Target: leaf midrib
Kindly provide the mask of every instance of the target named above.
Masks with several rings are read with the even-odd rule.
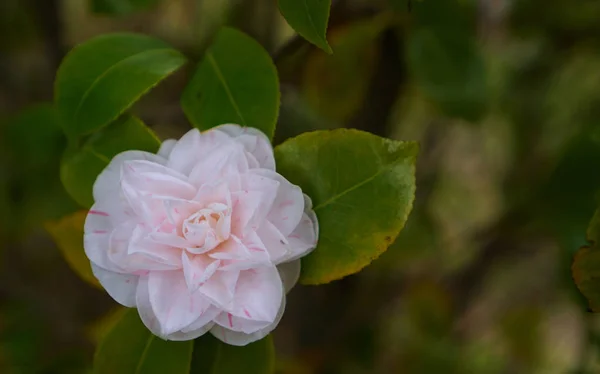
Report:
[[[243,125],[248,126],[241,112],[225,78],[220,69],[218,65],[216,60],[211,52],[207,52],[207,56],[208,60],[213,68],[217,77],[221,83],[233,107],[240,119]]]
[[[316,26],[313,19],[308,6],[307,0],[303,0],[303,1],[305,8],[309,21],[310,24],[317,37],[324,45],[328,45],[327,41],[321,36],[319,31]]]
[[[112,71],[118,67],[135,58],[148,54],[152,54],[160,52],[171,51],[171,48],[156,48],[147,50],[128,56],[125,58],[120,60],[112,65],[98,76],[94,80],[90,86],[86,90],[82,96],[80,100],[73,116],[73,122],[77,122],[77,119],[81,109],[86,101],[88,97],[93,90],[102,79]]]
[[[378,171],[373,175],[358,183],[336,194],[330,198],[314,207],[313,210],[316,211],[331,204],[338,199],[351,192],[367,184],[375,179],[380,175],[385,172],[391,169],[400,160],[386,165]]]

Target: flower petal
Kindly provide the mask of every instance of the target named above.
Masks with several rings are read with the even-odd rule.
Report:
[[[136,290],[138,283],[138,276],[126,274],[116,273],[102,268],[92,263],[91,265],[92,271],[94,275],[112,298],[119,303],[127,307],[134,307],[136,304]]]
[[[167,166],[176,170],[186,175],[188,175],[195,166],[209,155],[216,149],[231,140],[224,133],[210,130],[202,134],[196,129],[192,129],[183,136],[172,149],[168,161]]]
[[[269,170],[260,169],[251,171],[254,173],[270,179],[279,182],[279,187],[273,204],[266,218],[276,226],[281,233],[285,236],[289,235],[296,227],[300,221],[304,210],[305,201],[302,191],[299,187],[292,184],[279,174]]]
[[[182,258],[183,270],[186,282],[189,292],[194,292],[211,278],[220,266],[221,262],[220,260],[212,260],[206,256],[194,256],[191,258],[186,252],[182,252]]]
[[[286,292],[287,293],[294,287],[298,280],[300,275],[301,267],[301,261],[298,259],[277,265],[278,270]]]
[[[163,157],[163,158],[168,159],[172,150],[177,143],[177,140],[173,139],[168,139],[163,141],[157,153],[157,155]]]
[[[167,336],[173,333],[189,326],[194,322],[210,307],[211,303],[201,294],[197,292],[189,293],[187,287],[182,271],[156,271],[150,273],[148,279],[148,287],[150,304],[160,326],[162,336]]]
[[[222,309],[231,304],[235,294],[236,285],[239,277],[239,271],[229,270],[231,271],[218,271],[211,276],[207,282],[199,287],[198,291],[208,298],[216,306]]]
[[[120,192],[120,183],[122,167],[125,161],[138,160],[145,160],[164,165],[166,163],[166,159],[160,156],[151,153],[140,151],[125,151],[115,156],[108,165],[98,176],[93,187],[93,193],[94,201],[96,202],[104,200],[108,198],[115,198],[119,196]]]
[[[237,283],[233,303],[230,307],[226,307],[225,310],[238,317],[247,317],[257,321],[273,322],[281,305],[281,295],[284,293],[281,279],[277,270],[274,266],[265,266],[252,269],[241,271]]]
[[[249,334],[242,332],[232,330],[222,326],[223,325],[216,324],[210,329],[211,334],[224,343],[237,346],[243,346],[259,340],[263,338],[271,332],[279,323],[285,309],[285,294],[281,302],[279,310],[273,322],[259,330]]]
[[[222,179],[231,174],[242,173],[248,170],[248,159],[242,145],[230,141],[230,142],[222,144],[204,157],[203,159],[198,161],[197,165],[192,169],[189,175],[190,182],[199,187],[206,183],[213,183]]]
[[[224,124],[214,129],[226,133],[237,141],[243,144],[247,152],[251,154],[257,161],[260,168],[275,170],[275,163],[272,146],[267,136],[258,129],[250,127],[244,127],[234,124]]]

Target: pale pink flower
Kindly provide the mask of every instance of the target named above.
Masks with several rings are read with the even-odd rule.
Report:
[[[223,125],[202,133],[192,129],[178,141],[166,140],[157,154],[138,151],[127,151],[116,156],[96,180],[93,191],[95,203],[89,212],[85,224],[84,247],[95,275],[106,290],[117,302],[128,307],[137,307],[143,323],[157,336],[170,340],[190,340],[209,332],[224,342],[235,345],[244,345],[262,338],[275,328],[281,318],[285,305],[285,293],[298,281],[301,258],[315,248],[318,236],[318,223],[309,198],[301,190],[276,172],[272,146],[266,136],[258,130],[232,125]]]

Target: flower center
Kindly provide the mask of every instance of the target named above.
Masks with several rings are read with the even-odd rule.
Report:
[[[209,251],[215,248],[222,242],[228,239],[230,234],[230,213],[227,205],[220,203],[211,203],[205,208],[201,209],[184,220],[182,227],[182,234],[192,246],[200,251],[194,250],[192,251],[201,253]]]

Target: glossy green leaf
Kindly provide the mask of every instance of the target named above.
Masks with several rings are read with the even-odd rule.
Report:
[[[64,129],[67,134],[74,137],[90,133],[108,124],[117,118],[146,92],[184,64],[186,60],[184,56],[162,41],[142,35],[132,34],[109,34],[94,38],[76,47],[65,57],[58,71],[55,83],[55,101],[60,114]]]
[[[193,347],[193,341],[176,342],[172,341],[165,341],[152,334],[142,323],[136,309],[128,309],[120,320],[99,345],[95,355],[93,374],[162,374],[166,373],[173,374],[189,374]]]
[[[581,248],[576,254],[572,266],[572,273],[574,281],[582,294],[588,300],[590,308],[596,312],[600,311],[600,215],[600,209],[595,212],[587,231],[587,238],[590,244]]]
[[[335,280],[359,271],[385,251],[401,231],[411,210],[415,192],[415,165],[418,148],[416,143],[390,140],[357,130],[340,129],[331,131],[318,131],[304,134],[283,143],[275,149],[277,171],[293,183],[300,186],[311,199],[319,221],[320,235],[317,248],[309,255],[302,259],[302,271],[300,281],[305,284],[320,284]]]
[[[156,152],[160,146],[160,142],[154,133],[137,118],[129,116],[124,116],[101,131],[91,136],[81,148],[67,150],[64,154],[60,172],[62,183],[69,194],[82,206],[88,208],[93,205],[92,191],[94,182],[99,174],[108,164],[113,157],[119,153],[129,150],[138,150],[150,152]]]
[[[272,338],[270,335],[260,340],[245,346],[235,346],[224,343],[215,338],[210,334],[206,334],[195,340],[191,374],[236,374],[240,373],[249,374],[270,374],[274,373],[275,367],[275,352]]]
[[[303,37],[331,55],[332,50],[327,41],[326,36],[328,22],[331,5],[331,0],[278,0],[280,12],[291,27]]]
[[[195,74],[183,93],[182,100],[182,107],[191,123],[199,129],[204,130],[226,123],[233,123],[256,128],[264,132],[269,138],[273,137],[278,114],[280,97],[277,71],[268,53],[253,39],[241,32],[230,28],[223,28],[217,35],[215,41],[208,49]]]
[[[45,225],[46,230],[50,233],[70,267],[85,281],[99,288],[102,288],[92,272],[89,260],[85,254],[83,246],[84,225],[87,211],[78,211],[57,221],[47,222]]]
[[[158,4],[160,0],[91,0],[91,3],[93,12],[101,14],[120,15],[128,14],[143,10],[148,9]]]

